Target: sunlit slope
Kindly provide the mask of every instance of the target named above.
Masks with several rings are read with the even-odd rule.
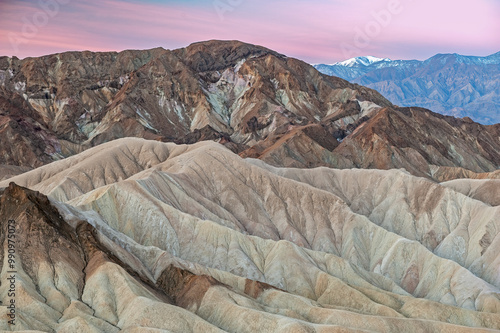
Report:
[[[35,269],[25,268],[26,302],[44,303],[43,310],[26,309],[25,328],[34,328],[41,317],[49,318],[45,324],[55,330],[79,321],[100,331],[115,331],[136,325],[179,331],[302,332],[373,331],[466,332],[475,327],[500,329],[499,268],[498,252],[499,209],[439,184],[396,170],[281,169],[268,166],[261,161],[241,158],[220,145],[210,142],[182,146],[138,139],[122,139],[102,145],[68,159],[53,163],[3,182],[0,187],[12,181],[49,195],[64,220],[51,228],[60,231],[65,222],[67,235],[75,233],[81,248],[75,255],[85,258],[70,275],[50,251]],[[70,322],[69,315],[62,320],[57,316],[77,306],[88,314]],[[97,229],[89,233],[97,240],[99,252],[85,245],[87,222]],[[60,288],[63,274],[71,277]],[[44,233],[38,238],[43,245],[46,241]],[[34,264],[25,258],[24,268]]]

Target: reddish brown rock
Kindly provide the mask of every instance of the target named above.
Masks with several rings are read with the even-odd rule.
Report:
[[[91,52],[69,52],[36,58],[19,59],[0,57],[0,114],[2,142],[12,142],[11,147],[3,147],[6,153],[0,154],[0,163],[34,167],[77,153],[92,146],[118,138],[132,136],[164,141],[187,142],[209,139],[220,140],[237,153],[272,135],[288,133],[290,127],[315,124],[333,110],[341,109],[353,100],[366,100],[382,106],[390,106],[389,102],[374,91],[320,74],[312,66],[262,47],[235,41],[209,41],[193,44],[186,48],[170,51],[159,48],[151,50],[95,53]],[[331,147],[331,136],[321,134],[317,139]]]
[[[334,77],[323,75],[308,64],[262,47],[235,41],[212,41],[192,44],[185,48],[171,51],[160,48],[140,51],[106,52],[70,52],[20,60],[16,58],[0,57],[0,140],[11,144],[0,147],[0,163],[33,168],[80,152],[93,146],[124,137],[138,137],[166,142],[191,143],[203,140],[214,140],[245,157],[259,158],[273,165],[307,168],[321,166],[340,168],[404,168],[411,173],[441,181],[463,176],[469,172],[480,173],[495,172],[500,166],[500,125],[483,126],[470,120],[443,116],[421,108],[398,108],[375,91]],[[438,167],[462,168],[466,173],[455,171],[443,176]]]

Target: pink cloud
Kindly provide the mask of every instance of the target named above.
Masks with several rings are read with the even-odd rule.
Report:
[[[164,4],[128,2],[113,0],[79,2],[74,0],[44,0],[68,2],[60,5],[56,14],[44,21],[44,12],[38,2],[14,1],[0,4],[0,55],[34,56],[68,50],[91,50],[96,51],[150,48],[160,46],[167,48],[177,48],[198,41],[212,39],[236,39],[265,46],[282,53],[312,62],[331,62],[346,58],[345,45],[352,46],[352,56],[372,54],[379,56],[398,58],[427,57],[439,52],[492,53],[498,51],[500,24],[497,19],[500,5],[493,0],[477,0],[473,6],[464,7],[451,0],[398,0],[318,1],[281,0],[275,1],[247,0],[234,7],[226,7],[226,11],[218,11],[207,1],[204,6],[189,5],[182,2]],[[387,12],[389,1],[399,1],[399,13],[391,14],[387,24],[377,22],[372,13]],[[374,24],[380,25],[361,46],[359,42],[359,32],[366,32],[367,27],[377,28]],[[36,32],[27,36],[27,25],[37,23]]]

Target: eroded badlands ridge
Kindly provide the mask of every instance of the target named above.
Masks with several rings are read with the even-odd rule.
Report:
[[[210,41],[193,44],[186,48],[171,51],[160,48],[150,50],[96,53],[90,52],[70,52],[20,60],[16,58],[0,57],[0,111],[1,137],[19,145],[1,155],[0,163],[36,167],[55,159],[72,155],[90,147],[113,139],[132,136],[165,141],[185,142],[200,139],[199,132],[211,134],[213,138],[228,140],[233,150],[240,151],[248,148],[271,133],[278,135],[287,132],[289,126],[295,127],[315,123],[320,119],[354,101],[365,102],[354,116],[355,120],[372,105],[389,106],[389,102],[376,92],[340,79],[323,76],[311,66],[299,60],[287,57],[265,48],[236,41]],[[34,152],[24,156],[17,155],[18,148]],[[13,140],[22,135],[26,140]]]
[[[83,332],[151,331],[206,332],[214,331],[243,332],[462,332],[500,330],[499,264],[499,207],[477,196],[457,188],[460,184],[440,184],[396,170],[279,169],[254,159],[242,159],[221,145],[211,142],[183,145],[129,138],[107,143],[73,156],[1,182],[0,210],[2,218],[16,220],[19,240],[18,319],[21,328],[45,331],[72,332],[78,327]],[[5,237],[8,228],[2,219],[0,239],[3,243],[2,282],[6,276]],[[3,305],[8,300],[3,283],[0,289]]]
[[[0,169],[12,171],[12,165],[34,168],[78,153],[104,142],[123,137],[137,137],[177,143],[193,143],[203,140],[217,141],[244,157],[258,158],[276,166],[293,167],[377,168],[381,169],[404,168],[413,174],[442,181],[462,177],[468,173],[491,173],[500,167],[500,125],[483,126],[470,120],[442,116],[421,108],[398,108],[375,91],[337,78],[324,75],[308,64],[265,48],[236,41],[207,41],[193,44],[185,48],[171,51],[160,48],[150,50],[96,53],[90,52],[71,52],[20,60],[16,58],[0,57],[0,141],[12,144],[0,146]]]

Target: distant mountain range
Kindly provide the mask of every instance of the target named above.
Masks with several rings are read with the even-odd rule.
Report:
[[[378,91],[393,103],[402,106],[417,106],[427,108],[440,113],[457,117],[469,117],[478,122],[485,124],[500,123],[500,51],[487,57],[465,56],[457,54],[438,54],[424,61],[412,60],[393,60],[386,58],[378,58],[370,56],[354,58],[328,65],[324,64],[313,65],[316,69],[325,74],[335,76],[369,87]]]

